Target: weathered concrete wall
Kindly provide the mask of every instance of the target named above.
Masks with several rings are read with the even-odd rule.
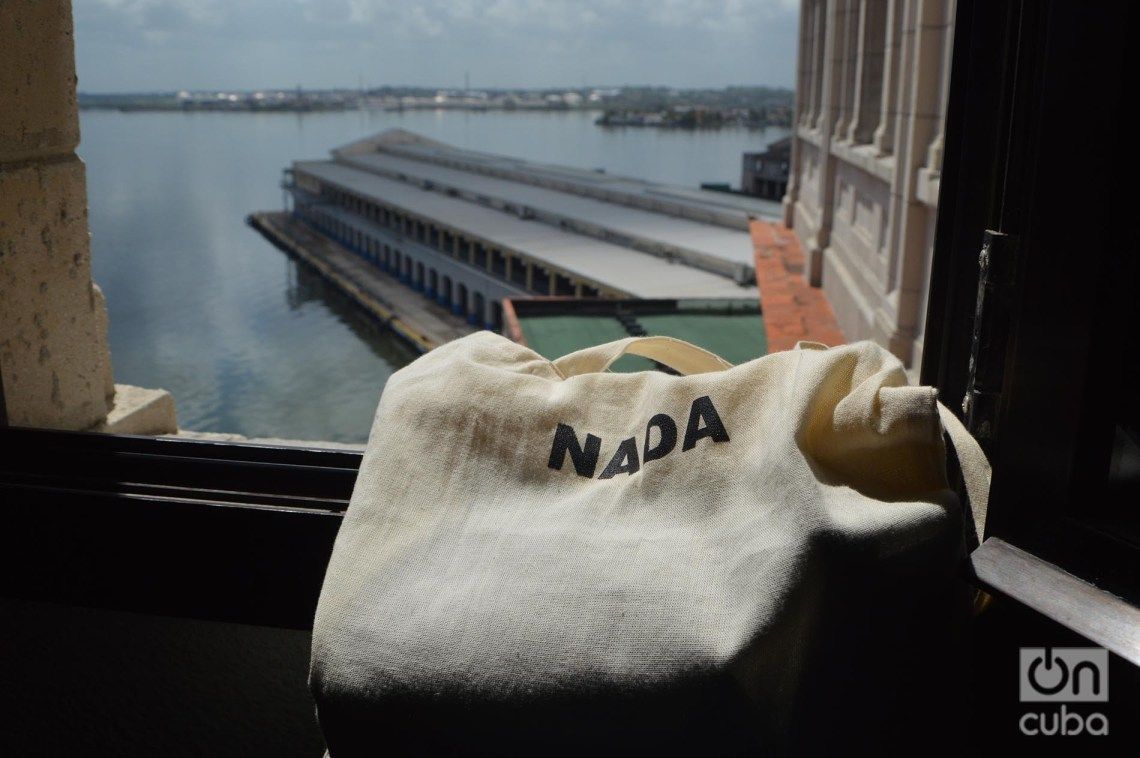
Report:
[[[102,293],[92,283],[84,165],[74,152],[79,142],[71,5],[69,0],[6,0],[0,13],[0,239],[0,375],[8,424],[65,429],[86,429],[98,425],[110,431],[119,431],[116,423],[104,423],[113,407],[117,419],[128,420],[135,412],[128,401],[139,393],[127,393],[117,408],[106,330],[108,325]],[[157,405],[170,411],[156,414],[154,398],[147,398],[146,423],[133,419],[131,430],[146,429],[150,434],[175,430],[173,402],[168,397]]]
[[[70,2],[63,0],[19,0],[5,3],[0,19],[0,89],[5,101],[0,113],[0,362],[9,424],[79,429],[101,422],[111,406],[113,393],[103,300],[91,282],[84,167],[74,152],[79,140]]]
[[[79,142],[79,129],[76,108],[76,79],[74,63],[71,8],[69,0],[6,0],[0,18],[0,90],[4,99],[4,108],[0,110],[0,162],[9,162],[70,154]]]

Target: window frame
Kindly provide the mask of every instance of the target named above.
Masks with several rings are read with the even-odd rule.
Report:
[[[5,427],[0,390],[0,446],[13,452],[0,463],[0,492],[9,521],[0,538],[5,593],[9,596],[301,629],[309,628],[326,564],[362,459],[357,452]],[[1103,65],[1125,28],[1109,7],[1093,9],[1073,1],[1002,3],[958,0],[951,83],[922,375],[952,407],[966,393],[971,331],[978,280],[977,257],[985,228],[1021,235],[1024,245],[1043,245],[1041,222],[1058,209],[1036,188],[1035,157],[1061,127],[1040,116],[1076,90],[1104,111],[1117,101],[1111,76],[1092,81],[1049,69],[1078,33],[1055,34],[1057,28],[1103,33],[1087,66]],[[1041,592],[1060,571],[1080,578],[1080,597],[1070,597],[1070,609],[1091,598],[1099,613],[1058,620],[1097,642],[1096,622],[1131,618],[1138,590],[1127,570],[1140,558],[1134,548],[1071,516],[1062,499],[1076,480],[1071,468],[1044,462],[1029,473],[1016,457],[1034,407],[1039,411],[1050,387],[1025,384],[1041,357],[1021,327],[1006,348],[1007,380],[999,434],[989,450],[996,469],[987,542],[972,556],[973,577],[984,586],[1054,617]],[[1086,352],[1095,351],[1093,322],[1081,315],[1067,324]],[[1117,191],[1122,167],[1113,181],[1078,202],[1090,206]],[[1014,306],[1021,314],[1038,312],[1043,303],[1024,295]],[[1034,568],[1014,570],[1014,551],[1035,557]],[[1109,230],[1099,230],[1098,244],[1116,244]],[[1081,419],[1068,407],[1069,429]],[[1074,377],[1044,376],[1056,385]]]
[[[310,629],[324,572],[362,457],[359,452],[182,439],[0,427],[0,448],[10,451],[0,462],[0,496],[7,524],[0,532],[0,593],[9,597],[201,619],[297,629]]]
[[[1123,250],[1122,223],[1110,223],[1125,193],[1125,168],[1112,154],[1116,139],[1061,136],[1072,122],[1055,117],[1080,101],[1086,120],[1119,130],[1119,91],[1125,77],[1123,28],[1116,7],[1092,7],[1072,1],[989,3],[979,0],[958,0],[953,62],[921,381],[938,387],[944,402],[956,410],[967,392],[979,288],[979,259],[986,229],[1011,236],[1013,284],[986,305],[1001,311],[1008,326],[984,349],[1000,370],[1000,387],[990,435],[982,440],[994,468],[985,542],[970,558],[972,577],[989,591],[1014,599],[1140,665],[1140,642],[1131,630],[1140,627],[1140,590],[1133,575],[1140,549],[1082,518],[1080,498],[1096,496],[1089,487],[1088,424],[1122,388],[1105,384],[1114,336],[1100,299]],[[1059,148],[1086,169],[1079,192],[1063,195],[1049,179],[1048,164],[1039,157]],[[1082,250],[1081,265],[1072,265],[1073,250]]]

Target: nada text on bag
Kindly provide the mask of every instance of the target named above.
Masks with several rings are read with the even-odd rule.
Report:
[[[675,449],[678,433],[677,423],[668,415],[660,412],[649,420],[646,427],[643,453],[639,459],[636,436],[621,441],[609,462],[597,478],[608,479],[622,473],[633,474],[640,470],[641,461],[647,462],[662,458]],[[590,478],[594,476],[602,445],[601,437],[587,433],[584,446],[579,440],[573,426],[559,422],[555,431],[548,466],[556,470],[561,470],[568,452],[578,475]],[[727,442],[731,440],[709,396],[703,396],[693,400],[682,444],[682,451],[692,450],[701,438],[708,437],[715,442]],[[656,428],[659,433],[659,440],[651,447],[651,431]]]

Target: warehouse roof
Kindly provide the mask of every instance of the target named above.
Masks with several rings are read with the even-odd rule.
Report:
[[[572,233],[558,228],[436,192],[426,191],[408,182],[386,178],[362,169],[330,161],[295,162],[294,168],[359,195],[370,197],[413,214],[436,220],[440,225],[479,237],[498,247],[506,248],[635,297],[648,298],[674,297],[734,298],[758,296],[755,285],[741,286],[726,277],[700,270],[593,237]]]
[[[464,149],[442,143],[402,129],[392,129],[333,150],[335,157],[358,156],[382,152],[422,161],[439,163],[470,171],[508,177],[530,184],[553,182],[565,185],[570,192],[616,200],[619,195],[635,203],[642,199],[676,200],[690,211],[715,213],[720,220],[713,222],[746,229],[747,217],[777,219],[782,215],[781,205],[774,201],[660,183],[598,171],[529,161],[512,157]]]
[[[453,189],[469,197],[493,198],[521,209],[532,209],[540,219],[554,223],[574,221],[574,231],[597,232],[598,228],[628,239],[635,248],[640,240],[646,250],[671,250],[686,258],[685,253],[717,259],[752,269],[753,251],[748,229],[734,229],[585,196],[384,153],[343,156],[342,161],[350,165],[390,177],[430,182],[436,190]]]

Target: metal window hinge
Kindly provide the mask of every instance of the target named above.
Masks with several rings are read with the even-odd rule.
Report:
[[[987,448],[996,435],[997,413],[1006,365],[1006,350],[1011,330],[1012,308],[1018,237],[986,229],[979,259],[979,275],[967,388],[962,407],[966,425],[983,446]]]

